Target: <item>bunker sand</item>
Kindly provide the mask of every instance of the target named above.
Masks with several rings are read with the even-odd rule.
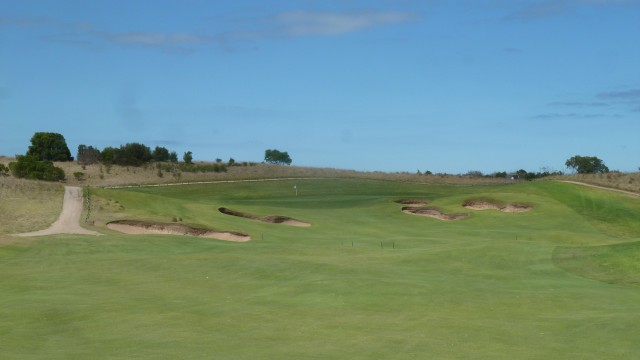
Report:
[[[312,224],[305,222],[288,217],[279,215],[276,215],[261,217],[237,211],[222,207],[221,206],[218,210],[222,213],[227,215],[240,217],[258,221],[270,223],[281,224],[292,226],[301,227],[310,227]]]
[[[531,205],[516,203],[510,203],[506,205],[503,205],[497,201],[485,200],[468,200],[463,203],[463,207],[469,209],[478,211],[487,210],[497,210],[508,213],[514,213],[525,212],[529,211],[533,208]]]
[[[447,214],[435,208],[431,207],[423,207],[407,206],[402,208],[402,212],[407,214],[421,216],[429,217],[445,221],[451,221],[463,219],[470,216],[466,213]]]
[[[163,235],[181,235],[201,237],[227,241],[240,242],[246,242],[251,240],[250,236],[244,233],[229,231],[218,231],[210,229],[196,228],[182,224],[166,223],[130,220],[121,220],[108,223],[107,226],[108,228],[122,233],[134,235],[154,234]]]

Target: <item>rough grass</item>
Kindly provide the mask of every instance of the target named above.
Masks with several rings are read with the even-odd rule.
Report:
[[[64,196],[64,188],[61,184],[35,181],[20,180],[9,177],[0,176],[0,234],[12,234],[37,230],[45,228],[52,224],[58,217],[62,208],[62,200]]]

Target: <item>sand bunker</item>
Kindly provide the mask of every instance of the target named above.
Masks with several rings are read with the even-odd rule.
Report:
[[[517,212],[524,212],[529,211],[533,208],[531,205],[516,203],[511,203],[504,205],[498,201],[486,200],[468,200],[463,203],[463,207],[473,210],[498,210],[504,212],[512,213]]]
[[[282,224],[291,226],[302,227],[310,227],[311,224],[285,216],[275,215],[271,216],[261,217],[237,211],[222,207],[218,209],[221,213],[228,215],[240,217],[263,222],[278,224]]]
[[[394,202],[401,204],[411,206],[421,206],[426,205],[430,202],[428,200],[414,199],[399,199]]]
[[[222,231],[217,231],[209,229],[195,228],[181,224],[171,223],[161,223],[145,221],[125,220],[121,220],[108,223],[107,226],[110,229],[127,234],[134,234],[138,235],[147,234],[182,235],[192,236],[238,242],[245,242],[251,240],[250,236],[246,234],[238,232]]]
[[[445,221],[449,221],[458,220],[468,217],[468,213],[447,214],[435,208],[427,207],[421,207],[407,206],[402,208],[403,212],[408,214],[429,217]]]

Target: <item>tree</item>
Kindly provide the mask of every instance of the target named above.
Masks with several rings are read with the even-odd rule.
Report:
[[[142,144],[138,143],[128,143],[119,147],[119,152],[118,150],[116,158],[114,161],[115,164],[125,166],[140,166],[148,162],[152,159],[152,156],[150,148]]]
[[[106,147],[102,150],[101,154],[101,158],[104,163],[109,164],[114,164],[118,156],[119,150],[118,148],[110,147]]]
[[[186,151],[183,156],[183,160],[185,164],[192,164],[192,152],[190,151]]]
[[[265,156],[264,161],[268,163],[280,165],[289,165],[293,162],[287,152],[282,152],[278,150],[274,149],[269,149],[265,151]]]
[[[97,163],[101,160],[101,154],[99,150],[91,146],[87,146],[82,144],[78,146],[77,157],[77,161],[82,165],[89,165]]]
[[[41,132],[36,132],[31,139],[31,145],[28,149],[26,155],[31,156],[35,156],[37,160],[60,161],[72,161],[73,159],[69,149],[63,136],[59,133]]]
[[[582,156],[576,155],[567,160],[565,164],[568,168],[574,169],[577,173],[581,174],[598,173],[608,173],[609,169],[602,160],[594,156]]]
[[[169,154],[169,161],[174,163],[178,162],[177,152],[173,151]]]
[[[161,147],[156,146],[152,154],[153,160],[159,162],[165,162],[169,161],[170,157],[170,154],[167,148]]]

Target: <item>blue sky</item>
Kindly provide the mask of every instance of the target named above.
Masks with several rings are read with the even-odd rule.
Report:
[[[261,161],[267,148],[288,151],[296,165],[364,170],[449,172],[453,173],[548,169],[565,170],[564,161],[575,154],[600,156],[611,169],[638,171],[640,159],[640,0],[486,0],[270,1],[134,0],[128,1],[0,0],[0,155],[24,154],[35,131],[62,132],[73,154],[80,143],[100,148],[134,142],[166,147],[179,153],[190,150],[196,160],[233,159],[241,161]]]

